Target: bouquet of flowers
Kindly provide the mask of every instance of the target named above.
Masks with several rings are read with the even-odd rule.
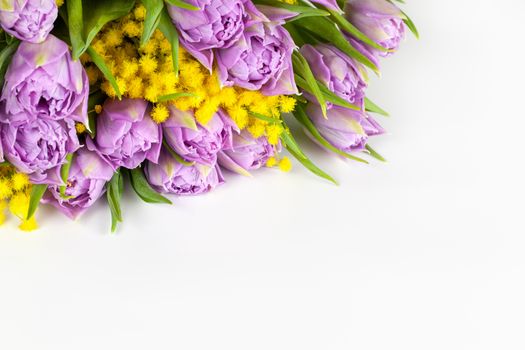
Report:
[[[368,143],[370,138],[385,132],[370,113],[387,114],[365,96],[369,71],[379,73],[379,59],[394,54],[408,29],[418,36],[414,24],[392,0],[46,0],[1,0],[0,5],[0,78],[3,82],[0,99],[0,224],[8,211],[21,220],[20,229],[31,230],[36,228],[35,214],[40,203],[50,204],[71,218],[77,218],[102,197],[107,197],[114,231],[123,217],[120,203],[124,186],[129,183],[140,199],[150,203],[171,203],[166,194],[182,196],[203,194],[224,183],[223,170],[248,176],[260,167],[277,167],[284,171],[290,171],[291,163],[284,151],[317,175],[334,182],[333,178],[315,165],[302,150],[287,125],[291,118],[296,119],[313,141],[339,156],[364,163],[361,153],[382,159]]]

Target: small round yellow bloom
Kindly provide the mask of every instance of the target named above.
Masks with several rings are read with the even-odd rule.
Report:
[[[270,168],[271,168],[275,167],[278,163],[278,160],[274,157],[270,157],[267,161],[266,166]]]
[[[151,116],[154,121],[159,124],[164,122],[169,118],[170,114],[168,107],[167,107],[163,104],[157,104],[153,109],[151,113]]]
[[[28,175],[21,173],[16,172],[18,173],[14,173],[11,179],[12,187],[14,191],[20,191],[24,189],[28,186],[30,185],[30,183]]]
[[[284,157],[279,163],[279,167],[281,171],[286,172],[292,171],[291,170],[292,168],[292,164],[289,158],[288,157]]]

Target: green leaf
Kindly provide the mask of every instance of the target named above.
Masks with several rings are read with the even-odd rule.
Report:
[[[310,119],[306,113],[303,106],[297,106],[296,110],[294,114],[296,118],[320,144],[327,149],[345,158],[368,164],[366,160],[347,153],[342,151],[335,147],[327,140],[322,136]]]
[[[295,51],[292,57],[294,68],[295,73],[299,75],[303,78],[307,85],[311,93],[316,99],[318,103],[321,108],[323,116],[327,119],[327,107],[325,99],[323,94],[320,89],[319,85],[306,59],[302,55],[299,51]]]
[[[181,0],[166,0],[166,2],[174,6],[179,7],[184,9],[197,11],[201,9],[200,8],[187,3]]]
[[[342,15],[336,11],[329,9],[327,9],[330,13],[335,23],[345,31],[350,34],[355,38],[372,47],[376,49],[384,52],[388,52],[389,50],[378,44],[363,33],[351,23]]]
[[[122,222],[121,200],[123,189],[123,179],[120,170],[118,170],[107,185],[107,198],[111,213],[112,220],[111,231],[115,232],[119,222]]]
[[[389,116],[389,113],[384,110],[368,98],[365,97],[365,107],[366,111],[373,113],[376,113],[384,116],[387,117]]]
[[[67,5],[68,21],[69,30],[70,38],[73,49],[73,57],[75,60],[78,59],[84,50],[85,46],[85,41],[83,37],[83,29],[84,25],[83,20],[83,7],[82,0],[68,0],[66,4]]]
[[[67,183],[69,179],[69,175],[71,166],[73,161],[74,154],[68,154],[66,157],[66,163],[62,165],[60,172],[62,181],[64,182],[64,185],[60,186],[60,195],[63,199],[68,200],[66,199],[70,199],[73,197],[67,197],[66,195]]]
[[[143,47],[150,39],[152,35],[157,28],[159,24],[160,20],[160,16],[164,7],[164,0],[141,0],[146,9],[146,17],[144,23],[144,27],[140,43]]]
[[[102,28],[109,22],[125,16],[132,10],[135,5],[135,0],[67,0],[67,19],[71,43],[73,48],[73,59],[78,59],[83,53],[87,51],[92,41]]]
[[[40,184],[33,184],[32,187],[31,191],[29,204],[28,211],[26,218],[28,220],[32,218],[36,212],[39,206],[41,200],[48,187],[48,185]]]
[[[87,52],[95,64],[103,74],[115,91],[118,98],[121,99],[122,97],[121,93],[115,78],[109,68],[104,61],[104,59],[91,47],[87,48]]]
[[[411,31],[416,38],[419,39],[420,37],[419,32],[415,24],[407,14],[403,12],[404,16],[406,17],[404,20],[404,22]]]
[[[318,81],[318,85],[326,101],[330,102],[335,105],[355,110],[360,110],[361,108],[351,103],[337,95],[327,88],[325,85]],[[296,75],[295,77],[296,83],[300,88],[307,92],[311,94],[310,87],[302,77]]]
[[[179,35],[174,24],[173,24],[168,12],[165,7],[160,15],[159,28],[171,45],[172,51],[172,58],[174,70],[175,73],[178,77],[179,71]],[[176,6],[178,5],[172,4]]]
[[[17,50],[20,43],[20,41],[18,40],[14,40],[10,43],[6,43],[8,44],[0,51],[0,82],[3,82],[4,80],[5,75],[10,64],[13,56]]]
[[[378,74],[379,74],[379,68],[368,58],[350,44],[341,31],[339,27],[329,19],[324,17],[319,17],[312,21],[308,19],[300,19],[294,22],[295,25],[301,28],[301,30],[307,30],[313,35],[323,40],[324,42],[332,44],[349,56],[368,67]]]
[[[387,160],[377,152],[369,145],[367,143],[366,148],[372,157],[382,162],[386,162]]]
[[[308,158],[304,152],[302,150],[293,136],[287,125],[284,132],[281,135],[281,140],[287,149],[291,150],[298,156],[304,159]]]
[[[291,155],[295,158],[306,168],[316,175],[329,181],[337,185],[338,183],[329,175],[325,172],[319,168],[308,158],[304,158],[298,154],[293,150],[286,145],[285,146],[285,147]]]
[[[276,124],[281,124],[283,120],[270,117],[267,116],[256,112],[250,111],[248,111],[249,114],[258,119],[265,121],[269,123]]]
[[[154,203],[173,204],[170,200],[161,195],[152,188],[148,182],[143,172],[142,168],[139,167],[129,171],[132,186],[137,195],[144,201],[148,203]]]
[[[85,10],[83,18],[84,23],[82,32],[85,43],[81,52],[77,55],[79,56],[73,55],[76,60],[83,52],[85,52],[90,45],[92,41],[104,25],[111,21],[118,19],[126,15],[132,10],[135,5],[135,0],[81,0]],[[68,3],[71,0],[67,0]]]
[[[199,96],[193,93],[181,92],[179,93],[175,93],[162,96],[158,98],[158,102],[160,103],[175,100],[182,97],[197,97]]]

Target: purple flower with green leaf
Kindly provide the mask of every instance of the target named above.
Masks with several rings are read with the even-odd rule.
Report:
[[[50,34],[46,40],[38,44],[22,42],[13,57],[5,76],[5,81],[0,100],[0,121],[8,123],[22,123],[40,118],[55,120],[68,119],[83,123],[88,126],[87,112],[89,85],[87,74],[79,61],[73,61],[69,48],[65,43],[54,36]]]
[[[306,109],[307,114],[321,135],[336,148],[347,153],[365,150],[369,137],[379,135],[384,133],[384,129],[370,116],[363,112],[337,106],[333,106],[328,112],[328,118],[324,117],[320,107],[314,103],[309,103]]]
[[[387,56],[397,49],[405,35],[406,27],[404,21],[406,17],[402,11],[394,4],[390,1],[384,0],[348,0],[345,7],[345,11],[347,19],[362,32],[377,43],[390,51],[390,52],[381,51],[370,47],[369,49],[377,55],[383,56]]]
[[[73,220],[80,216],[96,202],[106,192],[106,183],[111,180],[114,173],[113,168],[95,152],[82,148],[74,154],[67,182],[65,185],[65,191],[61,194],[61,186],[57,185],[50,186],[43,198],[43,203],[48,203],[54,206]]]
[[[350,103],[362,108],[364,107],[364,102],[367,74],[364,66],[349,57],[334,46],[326,44],[319,44],[315,46],[309,45],[304,45],[300,50],[302,54],[308,62],[311,69],[318,81],[324,84],[329,90]],[[306,96],[310,101],[314,102],[317,100],[308,94]]]
[[[214,49],[228,48],[238,41],[247,27],[253,23],[264,19],[264,16],[256,9],[251,0],[185,0],[185,2],[200,9],[201,10],[191,10],[172,5],[168,5],[169,13],[180,34],[180,40],[182,45],[196,58],[206,67],[211,71],[214,59]]]

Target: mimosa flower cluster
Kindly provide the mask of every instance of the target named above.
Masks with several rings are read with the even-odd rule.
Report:
[[[290,119],[295,119],[314,142],[338,156],[366,163],[362,155],[383,159],[369,144],[370,138],[386,132],[371,114],[387,113],[366,97],[369,72],[379,72],[381,59],[393,55],[408,31],[418,34],[413,22],[391,0],[115,0],[103,2],[51,0],[5,0],[0,3],[0,77],[3,81],[0,97],[0,225],[6,220],[7,212],[20,219],[22,231],[37,228],[35,217],[39,204],[50,204],[72,219],[76,219],[102,198],[106,199],[111,214],[113,231],[124,218],[121,202],[123,188],[129,184],[140,198],[149,203],[172,203],[166,195],[185,196],[207,193],[226,182],[227,172],[250,176],[257,169],[279,167],[283,172],[292,170],[289,155],[317,175],[334,182],[333,178],[316,166],[302,150],[289,126]]]

